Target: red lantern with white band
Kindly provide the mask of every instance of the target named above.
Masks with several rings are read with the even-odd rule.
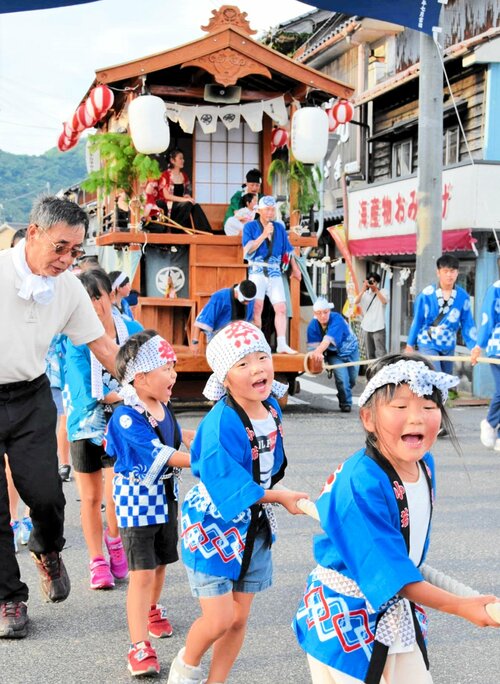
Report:
[[[354,113],[354,109],[352,104],[348,100],[342,99],[337,102],[332,108],[332,115],[339,125],[342,125],[348,123],[352,120]]]
[[[86,129],[95,126],[111,108],[114,102],[114,95],[111,89],[105,85],[100,85],[93,89],[85,102],[81,104],[73,115],[70,121],[63,124],[63,132],[59,138],[58,143],[59,150],[66,151],[75,146],[78,141],[81,132]]]
[[[271,139],[271,150],[273,154],[278,148],[282,148],[288,146],[289,140],[288,132],[285,128],[281,127],[275,127],[272,132]]]
[[[331,108],[325,111],[328,117],[328,131],[331,133],[335,132],[335,131],[339,125],[339,123],[335,118],[333,114],[333,108]]]

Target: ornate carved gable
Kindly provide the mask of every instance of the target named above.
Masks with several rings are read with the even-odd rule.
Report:
[[[194,66],[199,67],[212,74],[216,82],[224,86],[235,85],[239,79],[251,74],[260,74],[270,79],[272,78],[270,70],[263,65],[231,48],[225,48],[211,54],[183,63],[181,67]]]
[[[207,26],[201,26],[202,30],[211,33],[220,28],[226,28],[230,25],[237,27],[249,36],[257,33],[258,32],[250,28],[249,22],[246,18],[248,13],[244,12],[241,12],[237,6],[229,5],[222,5],[219,10],[212,10],[213,17],[210,19]]]

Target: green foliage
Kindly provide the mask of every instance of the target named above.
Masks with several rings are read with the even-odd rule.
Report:
[[[46,192],[56,193],[81,182],[87,174],[85,159],[85,141],[83,140],[68,152],[63,153],[54,148],[39,156],[11,154],[0,150],[0,223],[5,222],[20,224],[27,224],[32,204],[37,196]]]
[[[81,184],[84,189],[90,192],[101,190],[107,195],[118,189],[124,189],[128,195],[132,195],[134,191],[134,185],[135,181],[144,182],[151,178],[158,178],[161,174],[160,166],[157,161],[149,156],[137,152],[129,135],[118,133],[106,133],[89,136],[89,148],[92,153],[99,152],[102,168],[91,173],[85,181]]]
[[[274,176],[277,175],[287,176],[288,182],[296,181],[298,188],[298,208],[301,214],[307,215],[312,207],[320,204],[320,197],[318,183],[321,179],[321,171],[317,165],[305,164],[297,160],[290,161],[280,158],[276,158],[271,163],[268,170],[268,182],[272,183]]]
[[[302,44],[306,42],[311,35],[311,33],[307,32],[300,33],[294,32],[290,32],[283,30],[270,29],[261,42],[276,51],[287,56],[292,57],[293,55]]]

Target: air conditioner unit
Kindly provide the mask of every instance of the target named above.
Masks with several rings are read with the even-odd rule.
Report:
[[[360,165],[359,161],[351,161],[353,162],[346,163],[344,166],[344,171],[347,175],[359,173],[361,169],[360,170]]]

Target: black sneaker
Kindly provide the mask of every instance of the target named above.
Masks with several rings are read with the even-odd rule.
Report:
[[[65,464],[60,466],[58,472],[59,472],[59,476],[62,482],[67,482],[71,481],[70,472],[71,474],[71,465],[67,464]]]
[[[340,411],[344,413],[350,413],[351,411],[351,405],[341,405],[340,407]]]
[[[0,638],[23,638],[27,636],[27,628],[28,620],[26,603],[22,602],[0,602]]]
[[[41,590],[47,602],[60,602],[65,600],[69,595],[71,586],[69,577],[60,554],[56,552],[49,552],[51,553],[38,555],[34,553],[31,554],[34,560],[40,575],[40,582]]]

